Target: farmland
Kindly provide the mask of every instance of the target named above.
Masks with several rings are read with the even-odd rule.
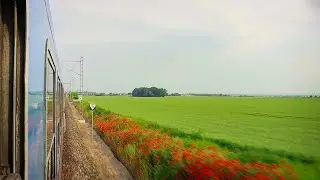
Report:
[[[142,148],[147,145],[153,147],[155,142],[162,142],[148,133],[150,128],[155,128],[154,134],[160,133],[155,129],[166,132],[173,136],[179,137],[183,141],[185,148],[197,146],[203,148],[217,147],[231,159],[235,158],[244,163],[249,163],[259,161],[265,163],[279,163],[281,159],[286,160],[293,165],[302,179],[317,179],[320,177],[319,160],[320,156],[318,152],[320,144],[320,114],[318,110],[320,106],[320,99],[296,98],[225,97],[176,97],[154,98],[114,97],[95,97],[85,97],[85,101],[96,103],[98,109],[108,110],[119,114],[123,117],[131,117],[134,121],[140,125],[142,129],[137,131],[136,126],[132,122],[125,120],[99,123],[98,130],[104,133],[106,137],[117,138],[113,140],[109,138],[108,142],[117,143],[117,152],[127,154],[119,156],[128,157],[127,152],[122,152],[122,149],[133,144]],[[128,142],[129,139],[137,137],[137,133],[142,137],[150,136],[150,144],[146,144],[142,143],[138,140],[131,140],[129,144],[121,144]],[[218,169],[211,169],[215,171],[220,172]],[[119,141],[119,138],[126,138]],[[140,164],[135,167],[142,167]],[[252,169],[255,166],[249,165]],[[122,126],[122,130],[118,129]],[[117,132],[113,136],[113,132]],[[116,118],[111,117],[111,120]],[[231,162],[224,162],[228,164]]]
[[[314,156],[319,155],[320,141],[320,99],[268,98],[241,98],[219,97],[177,97],[155,98],[112,97],[86,97],[87,101],[94,102],[101,107],[123,115],[154,122],[167,127],[177,128],[186,131],[199,131],[203,136],[211,138],[228,140],[237,143],[259,147],[265,147],[277,150],[284,150],[290,152],[303,154],[309,156]]]

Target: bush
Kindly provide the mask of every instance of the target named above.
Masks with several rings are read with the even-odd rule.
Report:
[[[78,99],[78,92],[72,92],[71,95],[72,99]]]

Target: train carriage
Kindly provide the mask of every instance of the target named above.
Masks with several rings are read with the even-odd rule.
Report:
[[[33,180],[42,179],[60,179],[60,174],[63,138],[63,134],[65,130],[64,107],[65,96],[60,68],[58,55],[56,49],[50,9],[48,0],[1,0],[0,7],[1,22],[0,23],[0,137],[0,180],[5,179],[29,179]]]

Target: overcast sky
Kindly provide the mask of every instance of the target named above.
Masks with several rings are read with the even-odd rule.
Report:
[[[113,0],[50,0],[58,51],[61,63],[79,72],[79,66],[62,62],[69,60],[78,60],[82,55],[85,59],[84,70],[84,84],[86,90],[106,92],[128,92],[139,86],[156,86],[166,88],[170,92],[236,93],[259,94],[276,94],[280,93],[299,94],[320,93],[320,5],[317,0],[240,0]],[[71,79],[72,73],[65,71],[64,76],[65,82]],[[79,79],[76,75],[74,83],[78,86]]]

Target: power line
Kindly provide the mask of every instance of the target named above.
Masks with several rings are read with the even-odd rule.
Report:
[[[84,63],[83,63],[84,61],[83,56],[82,58],[81,56],[79,61],[63,61],[65,62],[76,63],[80,63],[80,73],[76,72],[72,69],[71,69],[66,66],[62,66],[64,67],[70,71],[80,76],[80,90],[79,94],[83,96],[84,92],[84,82],[83,84],[84,79],[84,75],[83,74],[84,70],[83,66],[84,68]],[[81,100],[81,113],[83,116],[83,104]]]
[[[69,72],[70,71],[80,76],[82,75],[78,73],[71,69],[66,66],[63,65],[64,68],[65,66],[66,70],[67,68]]]

